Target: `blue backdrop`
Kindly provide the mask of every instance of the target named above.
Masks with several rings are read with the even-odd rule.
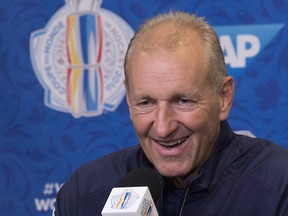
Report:
[[[206,18],[219,34],[230,74],[236,78],[236,94],[229,120],[232,127],[236,132],[269,139],[287,148],[288,130],[288,0],[282,0],[185,0],[181,1],[171,0],[113,0],[93,1],[85,0],[69,3],[62,0],[0,0],[0,215],[30,215],[50,215],[55,201],[56,194],[60,187],[77,167],[86,162],[122,148],[138,143],[129,118],[122,83],[123,78],[121,65],[123,61],[123,54],[131,35],[144,20],[158,13],[175,9],[195,13]],[[92,98],[99,93],[99,99],[96,105],[76,95],[82,91],[88,92]],[[84,70],[88,70],[95,83],[84,83],[85,78],[80,75]],[[97,58],[102,67],[97,67],[85,58],[85,54]],[[79,76],[69,78],[69,73],[73,73],[77,68]],[[92,41],[87,37],[86,32],[93,35]],[[91,104],[85,107],[78,104]],[[96,44],[90,53],[89,49]],[[74,47],[79,54],[73,52]]]

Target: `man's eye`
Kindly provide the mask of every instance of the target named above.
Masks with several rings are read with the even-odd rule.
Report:
[[[193,107],[197,104],[197,100],[187,99],[185,98],[181,98],[177,100],[176,103],[178,106],[189,107]]]
[[[184,105],[191,104],[194,102],[188,99],[179,99],[178,102],[180,105]]]
[[[140,102],[136,104],[139,106],[147,106],[151,105],[151,102],[147,100],[143,100],[145,101],[140,101]]]
[[[152,100],[153,101],[149,100],[141,100],[138,102],[136,102],[134,106],[133,106],[135,114],[147,114],[153,111],[155,107],[155,105],[156,103]]]

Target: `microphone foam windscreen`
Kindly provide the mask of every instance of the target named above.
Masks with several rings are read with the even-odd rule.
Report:
[[[153,199],[154,203],[157,203],[161,190],[161,186],[159,178],[156,173],[153,169],[146,168],[144,167],[139,167],[141,168],[137,168],[133,169],[129,172],[121,179],[120,178],[119,185],[121,187],[131,187],[144,186],[148,186],[150,192]]]

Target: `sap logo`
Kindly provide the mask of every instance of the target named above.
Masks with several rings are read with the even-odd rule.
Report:
[[[231,37],[227,35],[220,36],[220,42],[225,55],[225,60],[226,64],[231,64],[229,65],[233,68],[241,68],[246,67],[246,59],[249,58],[256,56],[259,53],[260,49],[261,43],[258,37],[254,35],[250,35],[246,34],[244,35],[237,35],[236,38],[236,44],[234,47]]]
[[[274,37],[279,31],[283,28],[284,24],[271,24],[267,25],[251,25],[229,26],[217,26],[214,28],[218,35],[225,57],[225,61],[229,69],[234,69],[245,68],[253,59],[253,57],[257,56]]]

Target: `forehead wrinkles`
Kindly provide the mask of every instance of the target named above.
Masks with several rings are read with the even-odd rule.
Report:
[[[185,89],[185,87],[190,87],[185,90],[191,89],[194,85],[193,84],[193,80],[185,78],[181,78],[177,77],[177,75],[173,76],[165,75],[156,76],[156,75],[151,73],[146,75],[151,77],[148,79],[142,79],[138,77],[134,80],[132,76],[132,82],[133,82],[131,86],[133,86],[134,91],[148,91],[150,90],[156,92],[156,94],[161,93],[159,92],[164,92],[168,93],[167,90],[173,87],[175,92],[182,91],[182,93]]]
[[[128,62],[126,69],[127,69],[126,74],[126,88],[127,86],[129,91],[130,76],[136,71],[131,71],[131,63],[133,66],[133,59],[135,55],[139,55],[139,52],[148,54],[146,55],[151,55],[159,52],[160,56],[162,51],[175,52],[180,51],[181,47],[185,47],[190,45],[193,52],[193,46],[197,46],[201,49],[199,54],[197,55],[202,56],[202,69],[204,69],[205,60],[204,57],[203,41],[202,41],[198,32],[193,29],[189,29],[184,27],[176,28],[172,23],[166,23],[166,24],[153,28],[147,31],[140,35],[138,35],[137,39],[131,48]],[[195,48],[195,52],[197,49],[199,52],[199,49]]]
[[[169,73],[163,72],[157,73],[150,70],[149,72],[135,74],[131,76],[131,82],[132,92],[134,96],[138,95],[156,98],[165,96],[165,98],[175,97],[179,95],[185,96],[199,94],[200,89],[203,85],[204,80],[199,80],[197,75],[196,77],[192,76],[187,76],[181,72],[179,77],[179,74],[175,72],[176,73]]]

